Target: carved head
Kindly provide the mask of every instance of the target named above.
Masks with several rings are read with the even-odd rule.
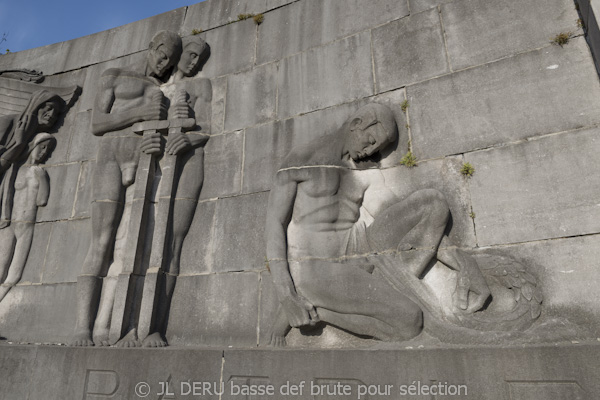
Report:
[[[49,155],[53,149],[56,143],[56,139],[51,135],[47,133],[41,133],[36,135],[33,141],[30,145],[30,161],[34,164],[42,163]]]
[[[149,45],[148,58],[148,66],[150,70],[150,75],[162,78],[168,70],[176,64],[182,52],[182,44],[181,39],[176,33],[168,31],[159,31],[153,38]]]
[[[361,108],[346,122],[347,138],[345,147],[352,159],[356,161],[369,157],[385,148],[398,139],[398,131],[395,119],[391,110],[386,106],[375,103],[371,103]]]
[[[189,36],[183,39],[183,51],[177,67],[178,70],[182,72],[183,76],[188,77],[192,76],[195,74],[208,58],[209,52],[209,46],[203,39],[195,35],[193,36]]]
[[[64,106],[64,102],[57,96],[40,105],[35,114],[37,118],[38,128],[41,131],[50,129],[56,122],[60,114],[63,110]]]

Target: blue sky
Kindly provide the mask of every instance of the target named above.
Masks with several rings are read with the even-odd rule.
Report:
[[[8,49],[14,52],[68,40],[108,29],[155,15],[178,8],[200,2],[202,0],[150,0],[144,1],[122,0],[68,0],[52,1],[30,0],[0,0],[0,39],[3,33],[7,33],[7,40],[0,44],[0,53],[4,53]]]

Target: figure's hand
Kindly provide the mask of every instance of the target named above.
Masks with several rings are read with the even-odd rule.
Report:
[[[23,118],[18,121],[17,126],[15,130],[15,139],[17,143],[22,143],[25,141],[25,137],[28,125],[29,125],[30,115],[26,114]]]
[[[172,118],[178,119],[182,119],[189,118],[190,116],[190,109],[189,105],[185,102],[181,103],[177,103],[172,105],[171,107],[173,111],[173,115]]]
[[[155,132],[153,133],[145,133],[142,140],[141,147],[141,151],[147,154],[154,155],[158,155],[162,154],[162,138],[160,133]]]
[[[455,307],[461,311],[469,313],[473,313],[481,309],[491,294],[486,281],[481,272],[478,268],[465,268],[458,273],[456,290],[453,295],[453,302]]]
[[[168,110],[164,100],[164,96],[160,90],[157,90],[153,95],[151,100],[143,109],[143,114],[142,118],[146,121],[155,120],[163,120],[167,118],[168,114]]]
[[[281,303],[287,315],[290,326],[294,327],[313,326],[320,321],[319,317],[314,306],[307,300],[303,297],[296,294],[288,297]]]
[[[166,150],[167,154],[172,155],[178,155],[186,152],[190,150],[192,146],[191,142],[187,134],[180,132],[175,133],[170,133],[167,139]]]

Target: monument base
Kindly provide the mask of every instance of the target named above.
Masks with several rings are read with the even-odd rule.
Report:
[[[530,400],[591,399],[600,391],[600,363],[600,342],[551,346],[505,347],[483,347],[345,350],[281,349],[283,350],[193,348],[133,349],[0,345],[0,398],[9,400],[70,399],[247,399],[432,399],[453,398]]]

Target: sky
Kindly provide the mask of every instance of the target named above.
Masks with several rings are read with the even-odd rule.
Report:
[[[0,40],[6,33],[6,40],[0,44],[0,54],[5,53],[7,49],[14,52],[65,41],[119,26],[178,8],[201,2],[200,0],[65,0],[43,1],[39,0],[0,0]]]

